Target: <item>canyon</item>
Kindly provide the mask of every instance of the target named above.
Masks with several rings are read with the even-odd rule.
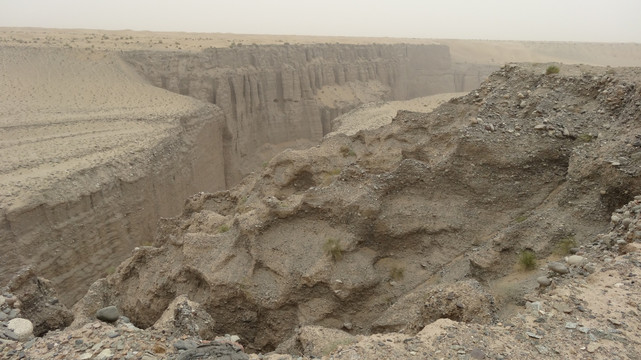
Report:
[[[43,359],[66,357],[193,358],[198,351],[228,351],[238,358],[368,358],[452,356],[530,358],[546,354],[570,359],[586,352],[597,358],[638,358],[639,260],[641,237],[641,73],[638,67],[603,67],[569,63],[585,62],[600,65],[638,65],[640,48],[637,44],[588,44],[434,41],[336,43],[286,38],[253,45],[239,37],[222,48],[208,35],[70,31],[0,29],[0,87],[7,89],[0,110],[0,243],[1,283],[12,278],[0,295],[2,314],[31,320],[37,339],[15,342],[1,320],[0,357],[24,354]],[[110,307],[117,312],[111,321],[96,316]],[[535,63],[501,63],[516,58]]]
[[[8,59],[29,58],[28,62],[5,63],[4,71],[10,78],[7,88],[27,89],[21,94],[16,90],[16,105],[29,109],[4,112],[3,149],[17,155],[6,159],[1,234],[3,248],[1,277],[4,281],[26,264],[34,265],[38,273],[52,280],[64,292],[63,301],[71,305],[95,279],[111,271],[135,246],[151,242],[155,236],[157,219],[178,214],[185,198],[196,192],[221,190],[235,184],[286,146],[309,147],[331,130],[331,119],[363,103],[384,100],[403,99],[457,89],[455,79],[461,77],[452,68],[447,47],[438,45],[315,45],[311,46],[275,46],[235,49],[212,49],[194,54],[134,51],[116,56],[110,53],[97,55],[81,50],[55,49],[9,48],[2,54]],[[75,74],[80,90],[67,92],[61,87],[77,68],[89,70]],[[132,98],[99,108],[111,94]],[[54,87],[60,89],[54,106],[42,105],[42,98],[49,100]],[[21,76],[26,72],[41,74],[24,83]],[[150,109],[162,102],[172,104],[166,112],[161,108]],[[148,105],[140,93],[151,93]],[[50,148],[67,146],[69,153]],[[117,81],[104,77],[122,74]],[[180,113],[173,110],[174,104],[181,104]],[[152,85],[141,84],[140,75]],[[77,105],[86,94],[85,105]],[[23,99],[39,99],[22,104]],[[35,145],[42,151],[31,150]]]
[[[2,243],[0,282],[6,281],[22,267],[31,264],[38,274],[50,279],[61,292],[61,300],[71,306],[95,279],[111,273],[135,246],[152,244],[157,235],[159,218],[178,215],[190,194],[228,189],[245,176],[266,167],[271,157],[286,148],[304,148],[314,145],[332,129],[332,120],[364,103],[472,90],[505,60],[568,60],[567,54],[558,54],[559,44],[486,43],[481,45],[451,41],[396,41],[337,43],[332,39],[256,40],[259,46],[241,40],[223,48],[210,37],[180,36],[180,46],[175,34],[152,35],[147,47],[148,34],[132,32],[62,31],[32,29],[3,29],[0,44],[2,50],[1,88],[9,90],[0,117],[4,157],[2,163],[0,238]],[[622,44],[581,59],[600,64],[634,62],[640,50],[635,44]],[[577,44],[584,52],[600,45]]]

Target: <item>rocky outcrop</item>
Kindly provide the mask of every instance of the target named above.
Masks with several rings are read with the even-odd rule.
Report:
[[[155,85],[168,90],[215,104],[223,110],[226,116],[224,135],[227,186],[231,186],[239,181],[243,175],[259,167],[261,161],[269,160],[262,153],[264,144],[279,144],[298,139],[318,140],[331,130],[331,119],[365,102],[383,100],[399,100],[445,92],[469,90],[477,86],[490,71],[452,68],[448,46],[439,45],[352,45],[331,44],[323,45],[244,46],[231,49],[211,48],[198,53],[138,51],[124,53],[123,57]]]
[[[484,323],[494,321],[496,308],[517,295],[499,293],[486,284],[512,272],[520,252],[526,249],[543,258],[551,253],[562,239],[571,235],[583,242],[606,228],[612,211],[641,190],[635,142],[641,97],[638,91],[639,76],[634,70],[606,73],[606,69],[587,67],[563,67],[560,75],[545,75],[545,65],[507,66],[495,74],[477,91],[443,105],[430,114],[400,112],[391,125],[350,136],[327,137],[320,146],[303,151],[286,151],[273,158],[266,168],[228,191],[190,197],[181,216],[164,221],[155,247],[141,247],[109,277],[93,285],[89,294],[76,305],[77,314],[92,314],[96,307],[114,303],[141,328],[153,325],[175,297],[185,294],[200,305],[216,320],[214,333],[237,333],[255,350],[269,351],[292,336],[292,329],[301,324],[345,329],[353,334],[392,330],[413,333],[439,317]],[[538,286],[535,277],[518,284],[526,291]],[[410,317],[395,316],[393,304],[401,311],[413,311]]]
[[[40,336],[49,331],[64,328],[73,322],[73,315],[65,305],[59,302],[58,295],[50,281],[37,276],[30,267],[22,271],[13,278],[5,289],[15,296],[20,302],[20,316],[27,319],[33,324],[33,332],[36,336]]]

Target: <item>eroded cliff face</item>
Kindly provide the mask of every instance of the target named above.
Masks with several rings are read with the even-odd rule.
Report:
[[[66,188],[68,184],[75,186],[77,192],[69,198],[57,198],[53,194],[50,201],[32,201],[18,208],[2,209],[3,215],[0,219],[0,236],[3,250],[0,258],[2,265],[2,277],[8,279],[25,265],[32,265],[39,274],[50,279],[61,292],[61,300],[68,304],[75,302],[93,281],[113,271],[115,265],[127,257],[135,246],[152,242],[156,232],[156,223],[160,217],[172,216],[179,212],[186,197],[196,192],[223,188],[222,140],[219,135],[221,114],[212,107],[205,107],[178,122],[174,129],[176,134],[168,137],[146,152],[150,155],[146,163],[135,163],[130,173],[124,173],[119,159],[110,165],[71,175],[53,187]],[[91,182],[102,182],[97,189]],[[123,167],[130,167],[126,159]]]
[[[23,113],[25,119],[39,118],[34,124],[15,118],[11,109],[2,118],[20,125],[15,135],[7,136],[6,144],[13,144],[14,137],[35,144],[30,148],[17,148],[16,152],[34,151],[33,160],[17,164],[15,192],[21,200],[1,207],[0,232],[2,246],[0,280],[6,281],[24,265],[34,265],[37,273],[53,281],[65,303],[70,304],[80,297],[92,281],[111,272],[136,246],[152,242],[159,217],[176,216],[188,196],[201,191],[215,191],[230,187],[286,146],[312,144],[331,131],[331,119],[365,102],[399,99],[462,90],[476,85],[475,80],[460,80],[468,76],[452,65],[448,47],[440,45],[327,45],[244,46],[239,48],[209,49],[196,53],[145,51],[100,54],[64,49],[13,49],[12,62],[15,84],[5,86],[23,91],[14,94],[17,109],[23,107],[22,98],[31,99],[33,116]],[[34,188],[20,179],[22,171],[33,172],[50,166],[56,171],[49,178],[53,179],[33,196],[27,196],[18,189]],[[70,150],[67,159],[53,153],[42,156],[53,143]],[[61,124],[57,130],[44,130],[53,119]],[[24,80],[19,71],[35,75]],[[168,111],[177,106],[187,109],[181,112]],[[123,144],[122,151],[112,153]],[[54,99],[49,102],[32,99]]]
[[[384,100],[398,100],[444,92],[462,91],[476,87],[489,71],[474,69],[471,76],[459,72],[470,69],[453,69],[448,47],[441,45],[351,45],[318,45],[246,46],[234,48],[211,48],[198,53],[136,51],[124,53],[123,57],[155,85],[168,90],[215,104],[223,110],[227,118],[224,131],[226,176],[227,186],[235,184],[251,169],[267,158],[261,157],[265,144],[279,144],[298,139],[318,140],[331,130],[331,119],[365,102]]]
[[[611,212],[640,192],[641,140],[637,139],[641,106],[638,69],[625,69],[610,73],[608,69],[579,66],[563,66],[559,75],[545,75],[546,65],[532,65],[508,65],[490,77],[477,91],[451,101],[428,114],[400,112],[391,124],[349,136],[326,137],[318,147],[300,151],[286,151],[273,158],[262,171],[244,179],[240,184],[222,193],[193,195],[186,203],[182,215],[165,221],[153,246],[141,247],[111,275],[93,284],[86,296],[75,305],[77,326],[91,319],[98,308],[114,304],[139,327],[152,326],[175,298],[186,294],[216,320],[210,326],[212,333],[237,333],[254,351],[271,351],[287,344],[299,326],[314,325],[346,330],[354,334],[394,331],[415,334],[439,317],[468,322],[490,323],[496,320],[498,309],[519,300],[538,285],[535,275],[522,276],[505,291],[505,277],[513,276],[520,252],[530,249],[540,260],[551,256],[568,237],[586,245],[609,224]]]
[[[24,266],[32,266],[36,273],[51,280],[60,292],[62,301],[70,305],[85,292],[90,283],[107,274],[136,246],[153,241],[158,218],[178,214],[186,197],[196,192],[224,189],[224,171],[221,127],[224,115],[218,107],[152,86],[114,53],[68,49],[1,47],[0,52],[0,89],[4,90],[0,108],[0,283],[4,284]]]

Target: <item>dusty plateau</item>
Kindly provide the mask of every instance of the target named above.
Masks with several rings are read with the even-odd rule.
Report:
[[[531,43],[447,40],[320,38],[218,34],[152,33],[0,28],[0,87],[4,91],[0,111],[0,247],[0,283],[9,283],[0,296],[0,357],[6,358],[61,359],[335,358],[340,359],[403,358],[638,358],[640,345],[641,207],[640,193],[641,131],[641,73],[640,66],[640,44]],[[33,329],[22,334],[20,319],[28,319]]]

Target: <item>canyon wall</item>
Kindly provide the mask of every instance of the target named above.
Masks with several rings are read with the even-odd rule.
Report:
[[[243,46],[232,48],[210,48],[198,53],[178,52],[138,51],[125,52],[122,56],[155,85],[180,94],[189,96],[217,105],[224,111],[226,122],[224,127],[226,180],[228,186],[235,184],[250,169],[255,168],[266,159],[264,144],[279,144],[298,139],[318,140],[331,130],[331,119],[365,102],[385,100],[399,100],[445,92],[466,91],[478,86],[491,69],[453,67],[448,47],[443,45],[428,45],[384,44],[369,45],[317,44],[304,45]]]
[[[33,152],[34,161],[18,156],[2,175],[4,184],[13,189],[0,195],[1,282],[5,282],[24,265],[33,265],[38,274],[50,279],[60,291],[62,301],[70,305],[82,295],[90,283],[112,271],[137,246],[153,242],[158,218],[178,215],[186,198],[196,192],[211,192],[232,186],[283,148],[301,140],[302,145],[312,144],[330,131],[333,118],[365,102],[404,99],[438,93],[466,90],[477,85],[484,77],[475,69],[460,69],[452,65],[448,47],[441,45],[321,45],[246,46],[231,48],[210,48],[197,53],[189,52],[136,51],[105,54],[62,49],[13,49],[4,53],[12,65],[6,69],[7,88],[14,88],[12,104],[0,114],[0,120],[10,125],[1,143],[4,151],[29,154]],[[43,134],[35,138],[34,129]],[[9,200],[1,197],[11,193]]]
[[[222,114],[210,105],[176,121],[175,132],[147,151],[148,156],[145,163],[133,162],[131,173],[122,171],[121,159],[117,159],[113,164],[76,173],[54,185],[53,189],[73,187],[68,198],[59,198],[55,201],[28,201],[23,206],[0,209],[0,238],[3,242],[0,257],[2,280],[7,280],[25,265],[32,265],[38,274],[51,280],[59,290],[62,301],[70,305],[81,296],[93,281],[110,273],[136,246],[152,243],[156,230],[156,223],[160,217],[174,216],[179,213],[186,198],[196,192],[222,190],[224,182],[224,166],[222,160],[222,141],[219,130]],[[96,181],[101,183],[98,188],[92,186]],[[124,167],[130,167],[128,158]]]

